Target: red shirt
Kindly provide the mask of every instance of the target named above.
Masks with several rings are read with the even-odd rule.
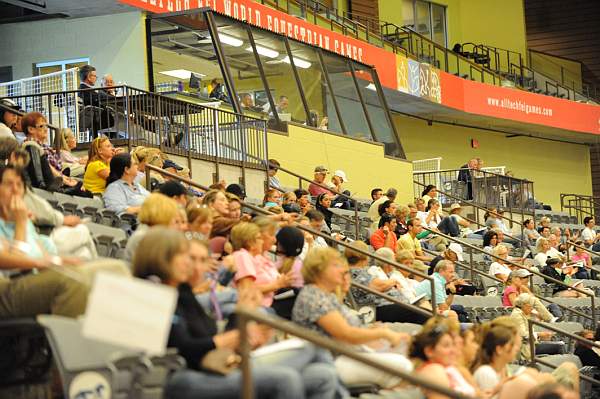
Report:
[[[386,239],[386,235],[384,234],[383,229],[379,229],[374,232],[370,238],[370,243],[372,247],[376,250],[380,248],[385,246]],[[389,236],[391,233],[391,243],[387,247],[391,249],[395,254],[396,250],[397,238],[395,233],[390,231],[388,234]]]
[[[323,193],[330,193],[332,192],[327,189],[323,188],[313,183],[312,182],[309,186],[308,190],[311,195],[311,196],[316,198],[319,195]]]

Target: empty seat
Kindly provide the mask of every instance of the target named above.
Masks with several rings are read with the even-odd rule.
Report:
[[[126,233],[121,229],[96,223],[88,223],[87,226],[95,242],[99,256],[108,257],[114,257],[120,248],[121,247],[121,243],[127,239]]]

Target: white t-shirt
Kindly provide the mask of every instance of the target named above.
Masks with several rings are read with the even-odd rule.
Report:
[[[538,267],[543,268],[546,264],[547,259],[550,257],[547,253],[545,253],[539,252],[534,258],[534,262]],[[550,252],[549,250],[548,253]]]
[[[480,390],[492,390],[500,383],[501,379],[500,377],[492,367],[488,365],[482,365],[476,370],[473,376]]]
[[[491,276],[495,276],[498,274],[504,275],[508,276],[509,275],[511,271],[508,267],[497,262],[493,262],[490,266],[489,273]]]
[[[437,228],[438,224],[440,223],[442,219],[439,214],[437,214],[433,217],[432,217],[428,225],[429,228]],[[430,212],[427,212],[426,215],[425,219],[422,221],[425,222],[426,218],[429,217]]]
[[[547,253],[548,256],[554,258],[559,258],[563,256],[556,248],[552,247],[551,247]]]
[[[399,271],[395,270],[391,272],[389,276],[378,266],[372,266],[368,268],[368,273],[375,278],[386,281],[391,279],[396,281],[400,286],[399,290],[405,298],[409,300],[413,300],[416,296],[416,292],[414,286],[411,282],[411,280],[403,276]]]
[[[596,232],[588,227],[587,227],[585,228],[584,228],[581,234],[581,238],[585,241],[591,241],[593,242],[596,237]]]
[[[16,140],[16,138],[13,133],[11,129],[5,124],[0,122],[0,138],[11,138],[15,140]]]

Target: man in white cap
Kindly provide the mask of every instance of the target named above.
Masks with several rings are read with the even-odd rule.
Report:
[[[328,187],[329,187],[335,190],[339,193],[343,192],[342,184],[348,182],[348,180],[344,171],[342,170],[336,170],[333,175],[330,183],[328,183]]]

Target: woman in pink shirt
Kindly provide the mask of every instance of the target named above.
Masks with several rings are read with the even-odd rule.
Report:
[[[582,267],[579,267],[575,277],[581,279],[588,279],[590,278],[589,274],[591,270],[592,264],[591,258],[589,253],[585,252],[583,248],[584,244],[583,241],[578,241],[574,244],[578,245],[575,248],[575,253],[571,257],[571,261],[576,262],[580,262],[582,265]]]
[[[280,275],[272,262],[263,255],[266,245],[271,246],[274,242],[274,238],[271,242],[269,233],[263,234],[257,224],[245,222],[242,222],[233,227],[231,231],[230,240],[234,250],[233,255],[237,270],[234,280],[239,290],[249,289],[253,286],[259,289],[263,296],[262,306],[270,307],[273,301],[274,292],[282,288],[289,286],[291,279],[291,275]]]

